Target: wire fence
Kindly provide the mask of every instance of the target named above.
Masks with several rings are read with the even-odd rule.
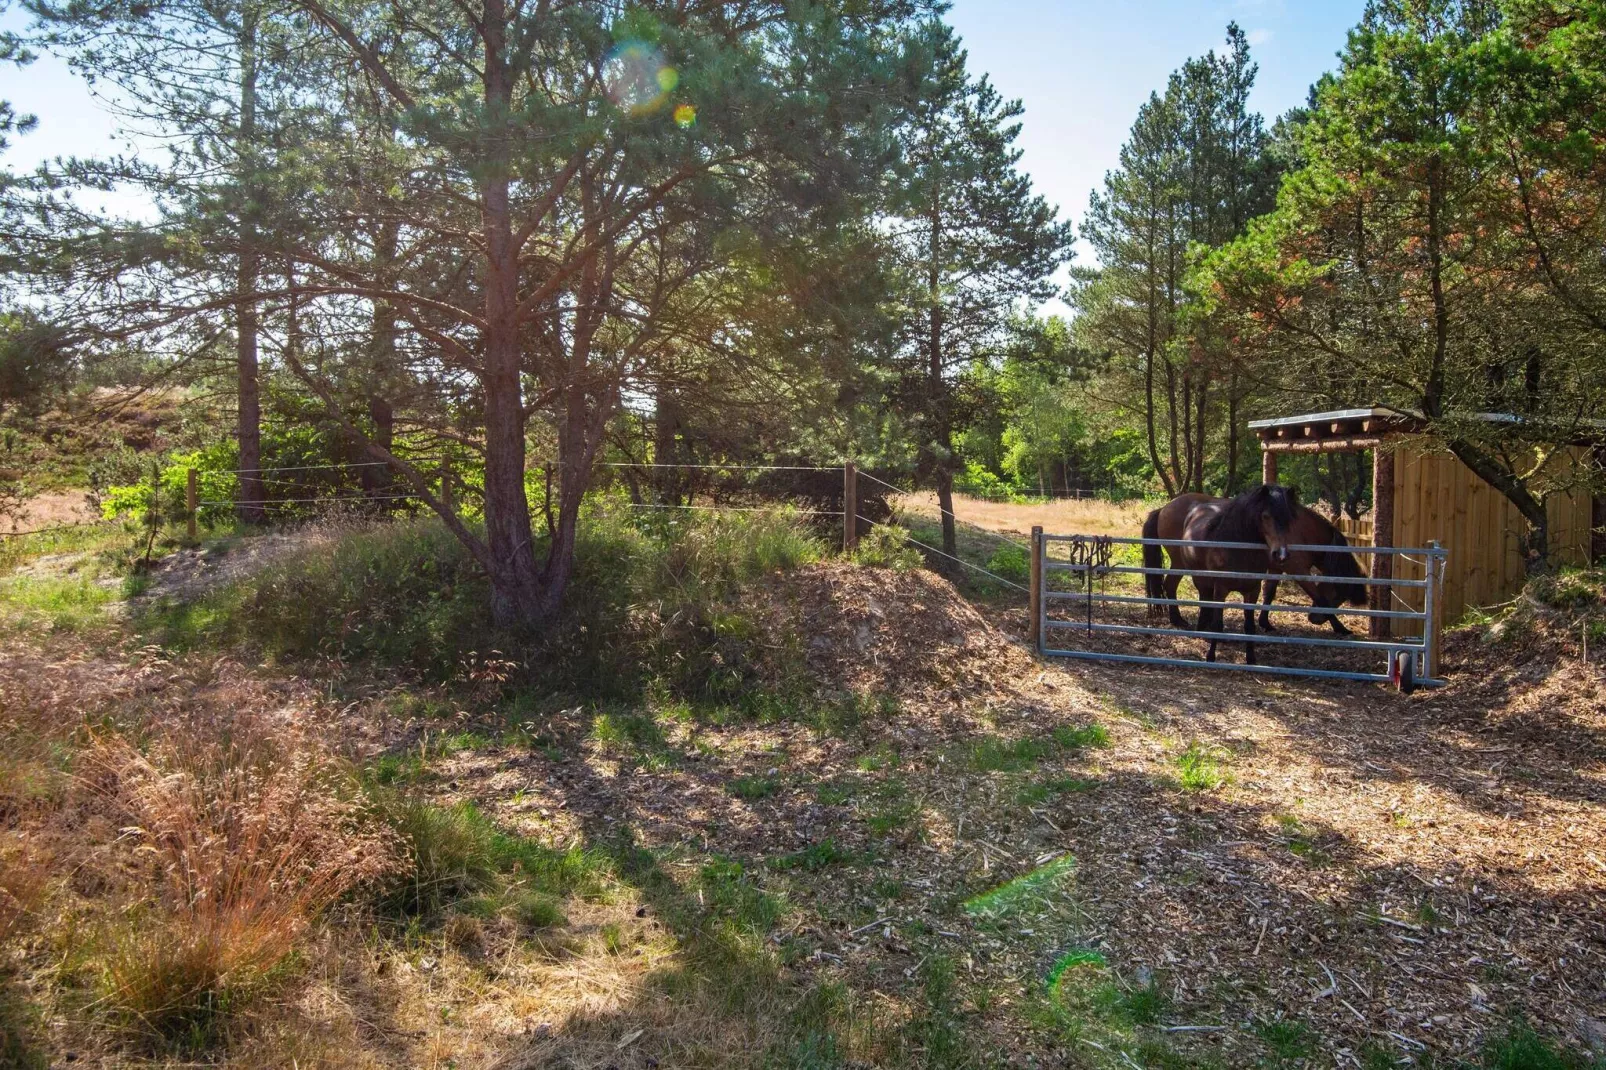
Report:
[[[748,514],[781,513],[814,518],[848,518],[871,527],[890,521],[903,529],[903,538],[926,554],[950,562],[1008,588],[1026,593],[1027,588],[1012,578],[916,537],[909,529],[915,514],[894,511],[887,520],[876,520],[862,512],[864,497],[858,494],[856,480],[860,475],[879,489],[901,495],[916,491],[850,465],[763,464],[632,461],[597,461],[595,467],[608,470],[679,471],[706,473],[800,473],[842,476],[841,508],[822,507],[820,487],[809,488],[815,493],[796,493],[793,500],[761,504],[735,504],[717,501],[630,501],[626,507],[632,511]],[[333,484],[328,488],[335,493],[319,493],[320,478],[293,478],[304,474],[345,473],[397,467],[390,461],[376,461],[239,467],[211,473],[238,477],[246,490],[259,490],[259,497],[202,496],[191,492],[184,504],[192,535],[197,531],[196,516],[200,510],[271,511],[293,506],[299,515],[316,508],[409,502],[453,508],[454,492],[475,493],[473,485],[454,483],[448,462],[434,458],[407,458],[407,462],[441,480],[440,497],[430,503],[428,494],[404,489],[388,481],[358,494]],[[104,528],[127,522],[119,517],[0,533],[0,540],[46,535],[87,528]],[[1029,552],[1028,547],[1016,538],[966,521],[938,504],[938,522],[946,516],[965,530],[1002,546]],[[858,530],[844,530],[844,551],[857,546]],[[531,462],[550,471],[559,465],[548,459]],[[189,484],[195,488],[197,472],[191,469]],[[734,493],[757,493],[754,488],[737,488]],[[857,523],[847,523],[845,529],[857,529]]]

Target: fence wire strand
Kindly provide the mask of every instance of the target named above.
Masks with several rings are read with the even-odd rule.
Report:
[[[938,506],[939,514],[952,517],[955,522],[988,537],[1023,551],[1029,551],[1029,547],[1008,537],[965,520],[950,510],[942,509],[939,501]],[[898,487],[867,472],[858,472],[858,474],[901,494],[915,493]]]
[[[906,534],[907,541],[930,552],[978,572],[1019,591],[1029,593],[1028,588],[1013,582],[986,569],[944,552],[910,536]],[[876,523],[861,515],[857,515],[857,519],[873,525]]]

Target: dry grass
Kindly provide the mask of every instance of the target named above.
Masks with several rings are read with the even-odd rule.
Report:
[[[954,514],[959,522],[995,532],[1027,536],[1033,526],[1041,526],[1050,534],[1073,534],[1135,536],[1140,534],[1143,519],[1155,505],[1140,501],[1117,503],[1094,500],[1066,500],[1035,504],[1016,504],[956,496]],[[898,508],[929,519],[941,515],[935,495],[930,492],[898,495],[893,503]]]
[[[73,1020],[66,1030],[100,1047],[124,1029],[144,1044],[190,1048],[209,1042],[227,1011],[240,1009],[263,990],[322,912],[355,887],[388,872],[395,865],[394,837],[368,814],[349,765],[331,750],[322,710],[301,693],[288,699],[224,661],[173,665],[146,651],[139,663],[97,658],[58,647],[54,657],[13,646],[0,673],[0,700],[10,788],[4,804],[11,821],[0,851],[0,921],[50,945],[65,941],[67,967],[61,987],[39,974],[37,995]]]
[[[149,859],[159,876],[148,913],[132,915],[130,924],[112,929],[105,967],[106,999],[152,1033],[166,1038],[198,1027],[216,1008],[251,992],[285,959],[309,924],[349,890],[389,872],[396,862],[392,839],[364,812],[354,778],[297,710],[253,707],[226,709],[204,707],[154,725],[138,747],[124,734],[97,734],[83,760],[86,771],[116,809],[124,842]]]

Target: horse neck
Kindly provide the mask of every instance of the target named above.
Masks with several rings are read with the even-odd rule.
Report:
[[[1235,503],[1229,504],[1220,512],[1206,530],[1211,541],[1258,543],[1265,542],[1260,526],[1258,511]]]

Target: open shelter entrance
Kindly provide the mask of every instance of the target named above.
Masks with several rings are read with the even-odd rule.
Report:
[[[1519,593],[1527,577],[1520,545],[1524,519],[1507,499],[1454,456],[1425,442],[1426,425],[1419,417],[1376,406],[1250,422],[1262,445],[1263,481],[1277,483],[1279,458],[1284,455],[1373,451],[1373,509],[1370,526],[1350,533],[1378,548],[1442,546],[1449,551],[1442,588],[1430,617],[1435,631],[1460,618],[1469,607],[1499,603]],[[1599,530],[1606,521],[1606,505],[1599,496],[1555,494],[1547,502],[1552,561],[1583,566],[1606,551]],[[1382,584],[1371,587],[1372,608],[1424,611],[1422,588]],[[1373,579],[1405,578],[1398,570],[1409,570],[1413,579],[1425,575],[1425,564],[1399,554],[1372,554]],[[1373,638],[1421,634],[1419,619],[1373,617],[1368,624]],[[1561,463],[1589,464],[1590,446],[1573,447]],[[1512,419],[1489,414],[1490,421]]]

